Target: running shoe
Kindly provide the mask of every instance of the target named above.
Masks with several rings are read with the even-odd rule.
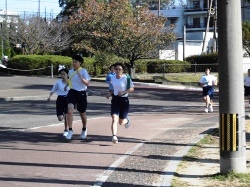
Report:
[[[68,134],[68,131],[66,130],[64,130],[63,135],[65,138]]]
[[[65,138],[69,140],[71,140],[73,135],[73,131],[71,130],[69,130],[67,136]]]
[[[209,112],[213,112],[213,106],[211,105],[210,104],[208,108]]]
[[[130,120],[128,116],[125,118],[129,121],[125,124],[125,128],[129,128],[130,126]]]
[[[115,144],[118,144],[118,140],[117,136],[113,136],[112,138],[112,142]]]
[[[204,112],[208,113],[208,108],[205,108]]]
[[[87,136],[87,128],[84,132],[83,130],[80,136],[81,139],[85,139]]]

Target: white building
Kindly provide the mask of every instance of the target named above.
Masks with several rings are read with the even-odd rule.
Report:
[[[10,11],[8,10],[6,14],[6,10],[0,9],[0,23],[1,23],[5,20],[7,20],[7,23],[18,23],[19,14],[18,13],[14,11]]]
[[[177,38],[176,44],[174,49],[170,50],[161,50],[159,54],[159,59],[172,59],[183,60],[183,54],[187,57],[193,55],[198,55],[204,53],[210,53],[216,50],[216,45],[217,31],[215,19],[216,17],[216,13],[215,0],[186,0],[187,4],[185,6],[172,8],[173,9],[160,10],[160,16],[167,17],[168,21],[167,24],[175,24],[175,31]],[[243,0],[241,0],[242,8],[242,20],[250,21],[250,3],[248,3]],[[212,5],[212,14],[209,15],[208,12],[210,4]],[[185,52],[183,53],[183,38],[185,35]],[[186,31],[184,36],[184,24],[185,26],[185,31]],[[157,15],[158,11],[155,12]],[[175,54],[175,56],[172,55]]]

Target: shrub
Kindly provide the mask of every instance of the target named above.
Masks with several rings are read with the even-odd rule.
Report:
[[[196,55],[190,56],[186,58],[186,61],[190,62],[192,65],[191,69],[188,71],[195,72],[204,72],[205,68],[209,68],[214,72],[218,72],[218,53],[210,53],[212,54],[208,54]]]
[[[136,61],[136,66],[137,68],[139,66],[144,72],[146,67],[146,72],[151,73],[175,73],[184,72],[188,69],[190,68],[190,63],[186,61],[172,60],[163,60],[154,59],[150,60],[144,60],[143,62],[141,61]],[[138,71],[139,70],[135,71],[138,72]]]
[[[51,75],[51,65],[53,65],[53,74],[58,74],[58,69],[59,65],[63,65],[67,68],[70,69],[72,65],[72,57],[53,55],[18,55],[11,58],[8,63],[8,68],[11,68],[12,74],[21,75]],[[88,64],[92,64],[93,63],[93,59],[89,58],[84,58],[84,67],[86,63],[87,64],[86,68],[88,68],[91,70],[92,66],[88,66]]]

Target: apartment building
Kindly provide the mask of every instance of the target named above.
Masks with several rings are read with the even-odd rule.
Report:
[[[214,4],[215,6],[215,0],[188,0],[187,3],[187,5],[184,10],[184,14],[186,26],[186,31],[189,32],[204,32],[206,31],[207,23],[209,24],[208,27],[208,31],[212,31],[214,26],[214,22],[216,15],[215,9]],[[210,5],[212,5],[212,14],[208,14]]]
[[[167,55],[162,51],[160,51],[159,55],[161,59],[166,59],[174,58],[179,60],[183,60],[184,49],[185,47],[185,57],[192,55],[198,55],[202,53],[209,53],[213,52],[217,50],[216,46],[217,30],[216,20],[217,14],[216,10],[217,0],[187,0],[185,6],[181,7],[176,7],[172,9],[161,10],[160,13],[161,16],[167,17],[168,21],[167,24],[175,24],[176,27],[174,31],[176,34],[178,39],[174,48],[165,52],[171,54],[175,54],[175,56],[171,55]],[[241,0],[242,12],[242,21],[250,21],[250,3],[246,2],[245,0]],[[186,44],[183,43],[184,29],[185,25],[185,34]],[[208,13],[209,11],[211,5],[211,14]]]
[[[6,13],[6,10],[0,9],[0,23],[2,23],[5,19],[7,22],[8,23],[16,23],[18,22],[19,14],[17,12],[13,11],[9,11],[9,9]]]

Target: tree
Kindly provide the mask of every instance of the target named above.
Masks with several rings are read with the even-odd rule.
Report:
[[[83,5],[85,0],[59,0],[58,3],[59,1],[59,6],[63,8],[63,9],[60,14],[60,16],[69,16],[76,12],[81,5]]]
[[[249,57],[250,55],[250,22],[246,21],[245,20],[242,24],[242,35],[243,43],[243,47],[246,51]]]
[[[166,19],[162,17],[159,18],[154,14],[149,11],[147,7],[144,7],[133,9],[129,0],[113,0],[109,3],[102,2],[98,2],[94,0],[86,0],[84,5],[80,11],[72,16],[69,22],[69,25],[72,30],[72,32],[77,39],[77,41],[74,46],[77,49],[85,49],[93,53],[100,51],[104,51],[112,53],[118,56],[129,60],[130,76],[135,66],[135,60],[143,58],[155,58],[158,54],[158,50],[166,48],[175,38],[175,35],[172,33],[173,27],[164,27]]]
[[[23,52],[30,54],[42,54],[59,52],[69,47],[71,40],[71,36],[66,30],[64,26],[59,22],[53,21],[49,23],[43,19],[39,17],[35,16],[31,16],[24,19],[19,18],[17,25],[12,25],[10,28],[10,41],[13,46],[16,46],[16,44],[22,44]]]
[[[3,41],[3,52],[1,47],[1,49],[0,60],[2,57],[2,53],[5,57],[6,56],[10,57],[11,55],[11,49],[9,39],[8,25],[6,21],[3,21],[1,24],[1,41]]]

